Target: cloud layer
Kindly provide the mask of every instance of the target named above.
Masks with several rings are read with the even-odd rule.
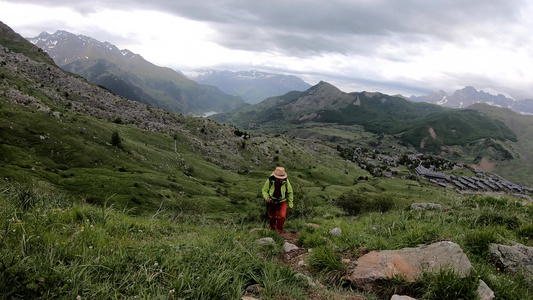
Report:
[[[497,93],[504,93],[517,99],[533,97],[529,87],[533,81],[533,38],[529,32],[533,25],[533,8],[528,0],[507,1],[483,0],[461,1],[457,0],[439,1],[407,0],[403,1],[339,0],[322,1],[308,0],[282,1],[278,0],[260,1],[238,0],[216,1],[183,1],[163,0],[141,1],[111,0],[106,1],[94,0],[73,2],[69,0],[13,0],[0,2],[68,10],[64,17],[58,16],[52,24],[26,22],[27,30],[41,26],[42,30],[64,29],[74,24],[68,15],[78,15],[105,24],[109,23],[96,17],[108,14],[107,18],[122,18],[114,21],[117,25],[127,18],[138,18],[137,22],[146,28],[148,32],[140,33],[141,29],[131,30],[132,25],[126,25],[122,32],[110,25],[106,28],[95,23],[85,25],[96,39],[104,37],[111,43],[128,46],[143,45],[150,41],[138,39],[158,36],[154,31],[166,32],[167,39],[182,40],[175,47],[187,47],[186,39],[214,52],[194,50],[209,64],[230,66],[240,63],[244,66],[296,73],[309,80],[313,78],[328,81],[342,88],[378,90],[408,94],[444,89],[453,90],[467,85]],[[167,63],[176,66],[184,65],[176,59]],[[240,59],[224,59],[232,56]]]

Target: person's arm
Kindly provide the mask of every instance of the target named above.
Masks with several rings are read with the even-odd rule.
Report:
[[[270,183],[268,178],[263,186],[262,191],[262,195],[264,199],[268,202],[270,202],[270,197],[269,195]]]
[[[288,200],[288,204],[289,208],[293,208],[293,190],[289,180],[287,178],[287,190],[288,196],[287,194]]]

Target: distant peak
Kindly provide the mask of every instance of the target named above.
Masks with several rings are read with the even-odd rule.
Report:
[[[320,81],[319,83],[312,87],[308,89],[309,94],[312,94],[316,92],[325,92],[329,94],[334,93],[339,94],[337,93],[342,93],[342,91],[336,87],[324,81]]]
[[[321,89],[328,88],[328,89],[331,88],[338,89],[338,88],[329,83],[324,81],[320,81],[317,85],[314,86]]]

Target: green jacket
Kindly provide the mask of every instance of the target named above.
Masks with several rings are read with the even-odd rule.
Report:
[[[289,180],[287,178],[282,181],[281,190],[281,195],[282,195],[280,199],[274,199],[273,196],[275,187],[274,183],[276,178],[272,174],[266,181],[262,189],[262,194],[265,201],[269,197],[273,199],[274,203],[279,203],[284,202],[288,200],[288,204],[289,208],[293,208],[293,190]]]

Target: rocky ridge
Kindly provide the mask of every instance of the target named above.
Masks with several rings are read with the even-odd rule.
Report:
[[[493,106],[504,108],[508,108],[518,113],[529,115],[529,114],[533,114],[533,100],[526,99],[522,100],[515,100],[508,98],[501,94],[495,95],[482,91],[476,90],[473,86],[468,86],[462,89],[457,90],[451,95],[447,95],[447,93],[441,90],[430,94],[426,96],[411,96],[409,99],[416,102],[426,102],[452,108],[464,108],[477,103],[484,103]]]

